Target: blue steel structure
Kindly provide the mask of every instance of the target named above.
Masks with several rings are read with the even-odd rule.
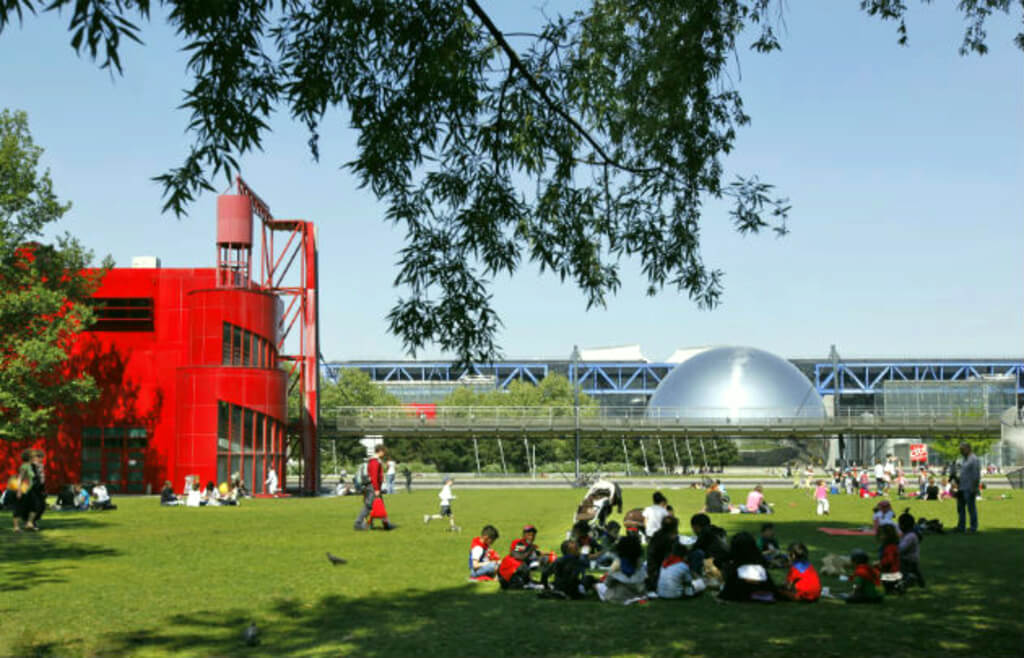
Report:
[[[812,381],[819,394],[835,394],[837,386],[841,396],[872,396],[880,392],[884,381],[960,381],[979,376],[1002,375],[1015,377],[1017,394],[1024,394],[1024,361],[1011,359],[969,360],[946,361],[938,360],[845,360],[838,365],[838,378],[831,362],[808,359],[791,359],[792,363]],[[514,380],[537,383],[550,373],[562,374],[577,382],[574,364],[566,360],[545,361],[514,361],[475,365],[471,371],[453,369],[452,363],[406,361],[384,362],[357,361],[324,363],[320,367],[323,376],[335,382],[342,368],[355,368],[365,372],[377,383],[425,381],[430,382],[455,382],[466,375],[493,376],[497,388],[505,388]],[[648,362],[583,362],[578,364],[578,379],[582,392],[608,403],[626,405],[648,399],[676,364]]]

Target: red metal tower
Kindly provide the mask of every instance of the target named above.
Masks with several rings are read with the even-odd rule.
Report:
[[[318,263],[316,234],[313,222],[302,220],[275,219],[266,203],[238,175],[236,179],[237,195],[223,195],[218,198],[218,285],[240,285],[232,282],[248,281],[252,234],[250,221],[247,243],[239,215],[249,216],[249,208],[262,221],[262,238],[259,280],[255,283],[261,289],[279,296],[284,303],[279,358],[292,363],[289,374],[292,387],[299,386],[301,405],[300,433],[304,470],[301,488],[304,493],[315,494],[319,491],[320,481],[318,430],[319,414]],[[298,352],[289,354],[284,353],[285,341],[298,324]],[[296,259],[299,267],[293,271]]]

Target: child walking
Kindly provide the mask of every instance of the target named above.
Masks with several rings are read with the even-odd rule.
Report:
[[[818,480],[814,495],[817,502],[817,507],[816,511],[817,515],[829,515],[830,507],[828,497],[828,491],[823,480]]]
[[[438,495],[440,502],[440,513],[432,515],[424,515],[424,523],[428,524],[430,520],[436,519],[440,520],[447,517],[449,521],[449,530],[454,531],[460,530],[455,523],[451,507],[451,503],[456,497],[452,492],[451,488],[454,482],[453,478],[449,477],[445,481],[443,486]]]

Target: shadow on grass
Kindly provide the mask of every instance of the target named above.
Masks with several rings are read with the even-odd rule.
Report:
[[[51,538],[46,531],[38,533],[25,532],[0,534],[0,586],[5,591],[15,591],[26,590],[44,584],[67,582],[67,579],[59,575],[63,569],[54,565],[54,561],[85,560],[102,557],[112,557],[120,555],[120,551],[104,546],[97,546],[69,541],[62,538]],[[56,523],[45,526],[51,528],[59,527]],[[79,527],[88,523],[78,523]]]
[[[334,594],[316,600],[278,599],[270,608],[207,610],[166,618],[158,627],[105,636],[96,648],[101,653],[182,653],[204,655],[352,655],[363,656],[424,655],[743,655],[747,654],[840,656],[891,655],[1021,655],[1024,621],[1021,596],[1022,569],[1019,548],[1024,532],[993,531],[984,538],[984,555],[977,552],[977,537],[928,537],[921,551],[930,587],[887,599],[883,606],[848,606],[832,601],[811,605],[720,604],[711,595],[685,602],[654,601],[646,605],[623,607],[600,603],[540,600],[531,592],[500,592],[495,584],[462,584],[430,591],[415,589],[383,595],[343,596]],[[786,522],[786,532],[824,551],[869,545],[870,537],[829,537],[820,545],[810,540],[817,522]],[[247,647],[242,638],[243,628],[254,622],[262,633],[260,646]],[[324,564],[324,578],[345,587],[345,570]],[[416,583],[415,567],[408,572],[410,586]],[[839,590],[839,583],[831,579],[826,583]],[[781,581],[785,574],[773,572]]]

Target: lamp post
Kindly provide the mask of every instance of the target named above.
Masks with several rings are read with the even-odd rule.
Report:
[[[580,355],[577,345],[574,345],[572,353],[570,357],[571,361],[574,400],[575,436],[575,480],[576,486],[579,486],[581,478],[580,449],[580,429],[579,406],[579,381],[578,366]]]

